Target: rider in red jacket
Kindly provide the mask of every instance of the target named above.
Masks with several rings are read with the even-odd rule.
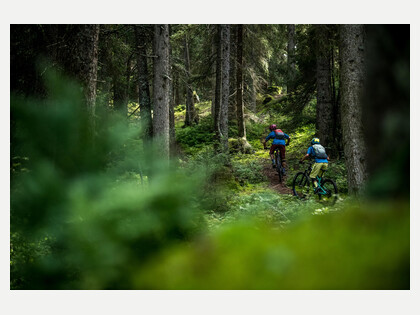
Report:
[[[290,139],[289,135],[285,134],[282,130],[277,128],[278,127],[274,124],[273,124],[269,126],[269,128],[270,132],[263,143],[264,147],[265,148],[266,148],[266,144],[269,139],[273,139],[273,142],[270,149],[270,156],[272,160],[273,168],[275,168],[274,149],[279,148],[282,161],[283,170],[284,170],[286,166],[285,155],[285,145],[289,145]]]

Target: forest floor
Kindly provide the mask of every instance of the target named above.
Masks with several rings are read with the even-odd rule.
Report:
[[[286,177],[282,183],[279,183],[279,179],[278,174],[274,168],[272,168],[272,165],[269,159],[266,164],[265,162],[264,165],[263,172],[266,177],[267,177],[269,184],[269,188],[279,193],[280,194],[292,194],[292,189],[286,186],[285,182],[288,176],[292,176],[289,174],[287,174]]]

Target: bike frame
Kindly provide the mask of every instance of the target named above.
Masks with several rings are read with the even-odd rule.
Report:
[[[319,187],[321,191],[318,191],[318,194],[325,195],[327,195],[327,192],[321,184],[322,177],[317,176],[316,179],[318,183],[318,187]]]
[[[316,175],[316,180],[320,189],[320,191],[318,191],[318,194],[323,195],[327,195],[327,191],[325,190],[321,184],[322,179],[325,171],[322,171],[321,176]],[[309,176],[312,170],[313,163],[311,162],[308,163],[308,168],[304,171],[305,175]],[[314,188],[313,182],[312,185]]]

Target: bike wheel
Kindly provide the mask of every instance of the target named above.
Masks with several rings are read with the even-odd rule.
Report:
[[[298,197],[298,198],[303,200],[307,199],[311,196],[312,190],[311,183],[309,178],[305,173],[301,172],[300,172],[295,175],[293,182],[293,194]]]
[[[321,189],[318,194],[320,202],[327,205],[334,205],[338,198],[338,190],[336,185],[334,181],[330,179],[323,179],[321,183]]]
[[[282,183],[282,176],[283,178],[282,169],[281,161],[279,153],[277,153],[275,159],[276,157],[276,169],[278,173],[279,178],[279,182]]]

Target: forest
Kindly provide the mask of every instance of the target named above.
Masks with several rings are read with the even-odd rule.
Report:
[[[11,24],[10,33],[10,290],[410,290],[410,24]]]

